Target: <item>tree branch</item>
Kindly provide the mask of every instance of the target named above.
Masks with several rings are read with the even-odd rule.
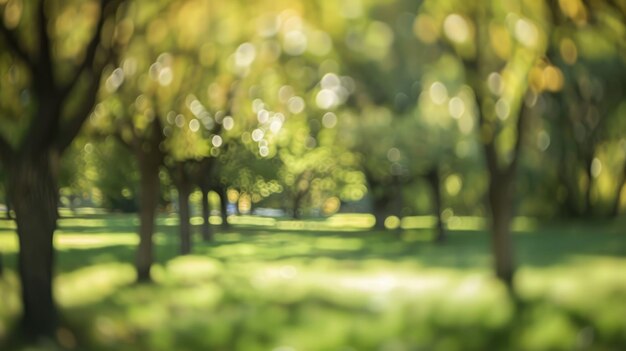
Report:
[[[48,28],[48,19],[46,13],[45,5],[46,1],[42,0],[39,0],[39,4],[37,10],[37,27],[39,44],[37,61],[35,66],[34,73],[41,76],[41,81],[48,83],[54,83],[52,58],[50,46],[50,37],[47,30]],[[50,87],[43,86],[40,89],[46,90]]]
[[[14,54],[15,53],[29,68],[34,69],[34,64],[33,60],[30,56],[26,49],[21,46],[14,32],[10,30],[5,26],[4,22],[0,20],[0,34],[5,40],[8,45]]]
[[[521,149],[525,138],[526,132],[526,124],[525,122],[528,117],[528,114],[530,110],[523,98],[517,122],[517,139],[513,151],[513,158],[504,173],[508,176],[513,176],[516,171],[519,161],[521,153]]]
[[[103,63],[94,68],[96,52],[100,42],[101,27],[95,31],[97,32],[92,39],[96,40],[89,43],[88,51],[93,50],[94,52],[93,56],[86,57],[78,72],[77,77],[82,73],[90,75],[90,81],[81,104],[74,114],[70,116],[66,125],[62,128],[56,140],[56,145],[60,152],[66,149],[79,132],[84,122],[91,112],[96,102],[104,68],[111,61],[113,54],[113,50],[109,48],[106,58]],[[104,22],[108,17],[113,15],[123,0],[101,0],[101,10],[99,22]],[[67,94],[72,87],[67,88],[66,86],[63,91]],[[90,63],[87,59],[91,59]]]
[[[492,130],[488,140],[484,140],[485,138],[483,128],[488,125],[484,113],[485,113],[483,105],[481,99],[477,90],[479,88],[475,88],[474,93],[476,107],[478,111],[479,127],[479,141],[483,146],[485,154],[487,165],[490,171],[500,172],[500,166],[495,145],[495,140],[496,134],[495,125],[490,126],[495,130]]]
[[[97,100],[97,96],[99,89],[102,74],[98,74],[92,77],[92,80],[85,94],[85,97],[79,107],[69,119],[67,123],[61,128],[56,139],[56,146],[61,153],[67,148],[78,134],[84,122],[91,112]]]
[[[82,74],[86,71],[93,68],[94,63],[98,47],[101,41],[101,37],[104,24],[110,14],[104,12],[108,9],[117,8],[117,6],[111,6],[107,8],[105,6],[110,1],[104,0],[100,0],[100,16],[96,25],[95,30],[86,48],[84,58],[71,77],[61,88],[61,93],[60,91],[61,98],[65,98],[77,84]]]

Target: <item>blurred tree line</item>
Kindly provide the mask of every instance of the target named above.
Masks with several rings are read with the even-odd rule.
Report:
[[[202,238],[211,241],[210,202],[227,226],[229,207],[246,214],[262,207],[278,208],[294,217],[331,215],[347,205],[366,202],[381,230],[390,216],[435,215],[434,241],[444,243],[446,222],[454,214],[490,217],[495,273],[512,288],[515,265],[510,226],[514,214],[541,217],[618,217],[626,201],[625,81],[626,3],[619,1],[554,0],[543,2],[519,0],[479,2],[386,0],[221,2],[206,0],[150,1],[137,0],[45,1],[2,0],[0,35],[0,197],[14,210],[20,244],[19,266],[23,287],[24,329],[36,335],[53,333],[58,318],[52,295],[53,241],[59,206],[93,205],[121,211],[138,211],[140,242],[136,258],[138,281],[150,280],[156,210],[174,203],[180,219],[181,254],[192,252],[191,199],[199,199]]]

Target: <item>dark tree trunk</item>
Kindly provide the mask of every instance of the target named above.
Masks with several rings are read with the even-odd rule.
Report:
[[[54,260],[53,237],[58,217],[57,209],[59,198],[56,178],[59,154],[71,144],[96,102],[103,70],[108,60],[95,59],[109,56],[111,49],[100,46],[104,24],[116,12],[121,2],[100,1],[99,16],[92,35],[85,47],[83,58],[73,70],[64,71],[69,79],[61,83],[56,78],[58,74],[52,49],[55,45],[47,30],[55,20],[47,11],[48,2],[39,1],[29,13],[35,15],[30,22],[36,45],[36,58],[24,48],[19,37],[0,23],[5,50],[24,64],[29,76],[36,77],[27,89],[33,94],[32,114],[25,134],[15,149],[0,135],[0,161],[8,170],[9,197],[15,213],[19,244],[18,269],[21,281],[21,292],[23,312],[21,326],[30,340],[43,336],[53,336],[56,330],[58,318],[53,296],[52,275]],[[80,103],[72,108],[66,108],[70,95],[75,95]],[[78,82],[84,82],[78,90]]]
[[[150,281],[151,277],[150,272],[153,261],[153,235],[155,227],[155,217],[158,204],[160,183],[159,174],[159,163],[144,159],[150,156],[145,154],[139,159],[140,171],[140,203],[139,214],[140,220],[139,237],[140,239],[136,259],[137,281],[140,282]]]
[[[363,168],[363,172],[366,178],[371,199],[372,209],[372,213],[375,219],[374,229],[379,230],[386,230],[385,221],[390,212],[391,197],[389,193],[389,189],[388,182],[379,181],[367,168]]]
[[[303,195],[299,192],[297,192],[294,197],[293,199],[292,208],[292,218],[298,221],[301,217],[300,211],[302,199]]]
[[[434,168],[428,172],[426,178],[430,186],[432,191],[433,209],[436,219],[436,234],[433,240],[437,243],[442,243],[446,241],[446,234],[443,223],[442,214],[442,200],[440,184],[440,177],[439,172],[437,168]]]
[[[73,194],[71,194],[68,196],[69,204],[69,208],[73,216],[76,216],[76,208],[75,203],[77,199],[77,196]]]
[[[309,194],[311,184],[310,183],[314,177],[314,173],[310,170],[306,170],[298,175],[294,183],[293,195],[292,202],[292,215],[293,219],[301,219],[301,210],[303,203],[306,199]]]
[[[228,221],[228,203],[227,190],[225,186],[221,185],[216,188],[220,199],[220,213],[222,221],[221,225],[223,229],[227,229],[231,226],[230,225]]]
[[[201,187],[202,197],[202,216],[203,220],[202,227],[201,231],[203,240],[206,241],[213,241],[213,235],[210,224],[209,220],[210,216],[209,199],[208,195],[209,191],[208,187]]]
[[[10,199],[13,204],[16,215],[18,239],[20,247],[18,261],[18,268],[21,279],[22,289],[21,294],[23,306],[23,318],[21,322],[21,326],[25,334],[33,337],[42,336],[52,336],[56,329],[58,321],[57,309],[54,302],[52,285],[54,257],[53,242],[53,235],[56,228],[56,221],[58,217],[57,206],[59,200],[53,163],[56,158],[51,156],[51,152],[47,150],[34,156],[23,155],[12,164],[9,180]]]
[[[513,204],[514,182],[513,176],[499,174],[495,171],[490,171],[490,183],[488,193],[488,198],[492,221],[491,225],[492,231],[492,250],[494,254],[494,266],[497,277],[505,283],[511,291],[513,287],[513,276],[515,271],[512,236],[510,228],[512,219],[513,209]]]
[[[375,223],[374,228],[378,230],[386,230],[385,224],[385,220],[389,214],[389,198],[383,194],[382,196],[373,196],[373,200],[372,204],[373,208],[373,212],[375,219]]]
[[[115,135],[119,141],[133,152],[138,166],[140,175],[139,190],[139,243],[136,254],[135,265],[137,276],[137,282],[151,282],[151,267],[154,260],[154,251],[153,236],[155,228],[156,213],[159,201],[160,187],[159,171],[163,161],[164,154],[159,145],[163,141],[162,126],[157,115],[152,121],[146,134],[140,136],[134,132],[134,127],[130,126],[134,138],[130,141],[125,141],[120,131]]]
[[[177,188],[178,192],[179,208],[180,242],[180,251],[181,255],[185,255],[191,253],[191,241],[190,218],[190,213],[189,198],[191,191],[191,185],[184,176],[178,183]]]

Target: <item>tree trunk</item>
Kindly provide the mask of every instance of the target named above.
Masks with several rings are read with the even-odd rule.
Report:
[[[209,199],[208,195],[209,191],[208,187],[201,187],[202,197],[202,216],[203,220],[202,227],[202,237],[204,241],[212,241],[213,239],[212,231],[211,229],[209,220],[210,216]]]
[[[11,166],[9,185],[10,199],[13,205],[16,216],[19,245],[18,269],[22,284],[21,294],[23,309],[23,318],[21,322],[21,326],[25,334],[32,337],[45,336],[52,336],[56,329],[58,321],[57,309],[54,302],[52,286],[53,274],[52,269],[54,262],[53,237],[58,216],[57,207],[59,197],[49,149],[34,156],[28,155],[21,155]]]
[[[374,228],[378,230],[384,230],[386,229],[385,225],[385,221],[389,213],[388,208],[389,203],[389,199],[386,195],[378,196],[373,196],[373,203],[372,201],[373,208],[373,212],[375,219],[375,223]]]
[[[379,181],[367,168],[363,168],[362,170],[366,178],[368,186],[368,191],[370,195],[372,207],[372,213],[375,218],[374,229],[379,230],[385,230],[385,221],[389,213],[389,201],[388,190],[383,181]]]
[[[298,220],[301,218],[300,214],[300,210],[302,198],[302,194],[299,192],[297,192],[294,197],[293,199],[292,210],[292,217],[294,220]]]
[[[178,184],[177,188],[178,192],[179,207],[180,243],[180,251],[181,255],[185,255],[191,253],[191,242],[189,198],[191,191],[191,187],[189,183],[186,179],[181,179]]]
[[[160,185],[159,172],[159,162],[151,163],[144,159],[150,156],[145,154],[139,159],[140,169],[140,205],[139,214],[140,220],[139,237],[140,239],[136,259],[137,282],[151,281],[150,271],[153,260],[153,235],[155,227],[155,220],[159,197],[159,189]]]
[[[497,277],[503,281],[512,292],[513,286],[513,277],[515,269],[514,262],[512,237],[510,228],[512,219],[514,183],[512,176],[499,175],[494,171],[490,171],[491,178],[489,188],[488,195],[492,221],[492,250],[494,254],[494,266]]]
[[[220,199],[220,213],[222,221],[222,229],[227,229],[231,226],[230,225],[228,221],[228,200],[226,188],[225,186],[219,186],[217,189],[218,194]]]
[[[401,220],[402,216],[403,201],[402,188],[403,184],[398,175],[392,175],[392,183],[390,187],[392,199],[392,204],[391,213]],[[402,230],[401,222],[400,221],[395,229],[396,234],[401,234]]]
[[[434,238],[435,242],[440,244],[446,241],[446,235],[443,223],[442,214],[442,199],[440,185],[440,178],[439,173],[437,168],[434,168],[428,173],[426,178],[432,190],[433,202],[433,211],[435,215],[436,219],[436,234]]]
[[[76,213],[76,208],[75,203],[77,199],[77,196],[73,194],[71,194],[68,196],[69,204],[69,208],[73,216],[76,216],[77,212]]]

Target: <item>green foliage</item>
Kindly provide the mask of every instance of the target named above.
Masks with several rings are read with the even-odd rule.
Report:
[[[91,175],[95,177],[92,184],[100,191],[101,204],[104,208],[126,212],[135,212],[138,207],[137,193],[139,177],[135,161],[125,146],[121,145],[109,137],[106,141],[95,144],[91,147],[89,153],[93,154],[94,167],[99,173]]]

